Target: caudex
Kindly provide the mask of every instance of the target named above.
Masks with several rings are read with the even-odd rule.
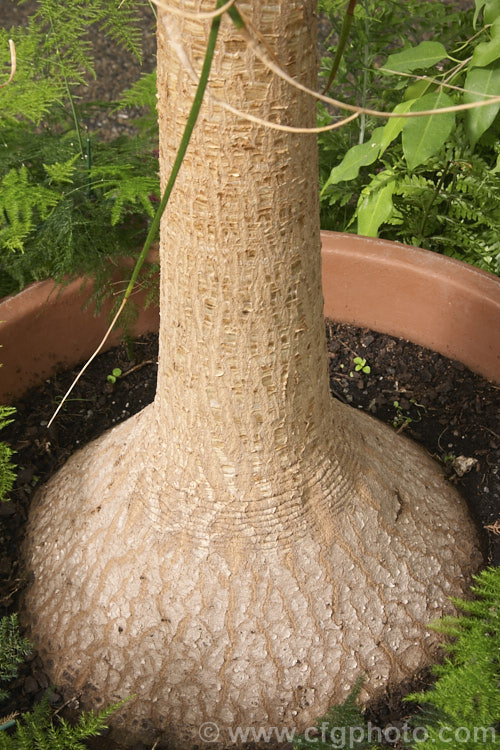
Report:
[[[24,620],[54,682],[79,693],[84,704],[106,704],[134,694],[115,720],[115,733],[123,745],[159,739],[176,748],[191,748],[204,721],[216,723],[220,734],[213,747],[230,745],[229,728],[256,726],[308,726],[335,701],[343,701],[361,674],[366,676],[362,696],[372,695],[433,661],[437,639],[427,628],[428,621],[453,609],[448,597],[463,595],[481,561],[476,534],[464,504],[431,460],[401,435],[330,398],[322,300],[314,99],[306,92],[316,84],[315,0],[257,1],[231,4],[231,17],[206,18],[213,4],[196,0],[172,1],[168,7],[158,3],[158,79],[161,175],[164,190],[190,110],[209,36],[210,84],[161,224],[161,324],[158,386],[154,403],[74,455],[39,494],[31,514],[25,558],[32,580],[25,600]]]

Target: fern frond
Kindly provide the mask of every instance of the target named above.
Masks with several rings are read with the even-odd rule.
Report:
[[[127,700],[121,701],[104,709],[98,713],[90,712],[83,712],[78,719],[77,723],[73,725],[61,718],[55,724],[51,714],[48,697],[45,697],[31,712],[24,714],[20,719],[16,720],[16,728],[13,734],[9,735],[5,732],[0,732],[0,750],[86,750],[86,745],[82,744],[82,740],[98,736],[108,727],[108,719],[111,714],[121,708]]]
[[[415,173],[407,173],[397,180],[396,186],[394,192],[398,195],[406,196],[411,196],[415,194],[421,194],[435,188],[435,183],[431,180],[422,175]]]
[[[118,108],[127,107],[146,107],[155,112],[157,103],[157,79],[156,70],[151,72],[144,74],[129,88],[123,92],[118,102]]]
[[[68,98],[72,86],[82,84],[95,75],[91,41],[95,25],[101,28],[114,40],[140,60],[141,54],[140,44],[141,38],[136,10],[120,0],[67,0],[63,3],[58,0],[38,0],[37,8],[25,28],[0,29],[0,69],[9,62],[8,38],[12,38],[16,45],[18,65],[16,75],[10,85],[0,89],[0,124],[10,122],[16,118],[28,120],[37,124],[52,111],[55,105],[61,106]]]
[[[31,652],[32,647],[29,641],[20,635],[19,628],[18,619],[16,614],[4,616],[0,620],[0,681],[7,682],[13,679],[17,676],[19,667],[26,657]]]
[[[434,667],[439,679],[430,691],[409,695],[407,700],[414,700],[428,704],[437,709],[445,717],[441,721],[450,726],[469,728],[472,736],[474,727],[493,728],[500,715],[500,693],[498,689],[500,678],[500,568],[489,568],[475,578],[476,584],[473,589],[477,596],[476,600],[470,602],[458,599],[453,602],[466,614],[454,618],[448,616],[431,627],[456,639],[444,647],[450,655],[443,664]],[[443,740],[436,746],[436,739],[431,733],[428,740],[420,746],[424,750],[433,747],[444,747]],[[498,734],[492,746],[500,746]]]
[[[0,124],[2,128],[20,118],[38,125],[43,117],[47,115],[54,105],[61,105],[65,97],[64,83],[61,77],[46,70],[43,74],[41,59],[43,40],[41,31],[31,20],[26,28],[16,28],[9,31],[0,28],[0,65],[3,70],[7,61],[8,43],[8,38],[12,38],[16,44],[17,58],[17,68],[15,77],[10,85],[0,89]]]
[[[5,442],[0,442],[0,502],[8,500],[7,496],[11,491],[16,477],[15,470],[15,466],[11,460],[14,452]]]
[[[9,424],[11,424],[14,420],[9,418],[16,413],[16,407],[4,406],[0,405],[0,430],[4,428]]]
[[[53,33],[59,50],[63,55],[63,60],[70,62],[70,69],[75,68],[82,70],[93,71],[93,65],[89,33],[93,25],[97,25],[112,39],[140,61],[141,57],[141,36],[138,24],[139,18],[134,7],[120,0],[65,0],[64,4],[56,0],[38,0],[38,9],[35,17],[41,20]]]
[[[12,169],[4,176],[0,184],[1,188],[0,197],[0,243],[10,250],[23,252],[24,246],[24,240],[34,228],[35,215],[44,220],[49,216],[50,212],[59,201],[61,196],[54,191],[31,181],[27,167],[23,165],[19,170]]]
[[[158,141],[158,125],[156,109],[157,101],[156,94],[157,88],[157,82],[156,69],[150,73],[144,74],[130,88],[123,92],[117,104],[117,109],[130,108],[138,109],[142,111],[142,115],[138,117],[134,117],[134,123],[139,127],[141,131],[154,137],[156,142]]]
[[[16,476],[15,470],[16,466],[11,461],[14,452],[5,442],[0,442],[0,502],[8,500],[7,496],[12,489]],[[10,417],[16,412],[15,407],[0,406],[0,430],[2,429],[13,421]],[[0,681],[2,678],[2,661],[1,652],[2,646],[1,642],[2,636],[2,630],[0,625]]]
[[[92,0],[99,7],[98,12],[100,27],[113,40],[133,55],[140,62],[142,61],[141,38],[141,34],[138,25],[138,18],[136,10],[137,3],[124,2],[123,0]]]
[[[111,222],[113,226],[117,225],[129,210],[131,206],[139,204],[150,218],[154,216],[154,211],[151,200],[152,194],[158,195],[158,178],[154,176],[140,175],[134,174],[134,168],[125,166],[118,170],[116,165],[110,166],[99,166],[91,169],[91,179],[95,185],[103,188],[103,194],[106,199],[114,201],[111,216]]]
[[[66,161],[64,162],[57,162],[50,164],[43,163],[43,167],[47,174],[49,179],[49,183],[67,183],[72,184],[74,180],[75,168],[75,161],[79,158],[79,154],[76,154]]]

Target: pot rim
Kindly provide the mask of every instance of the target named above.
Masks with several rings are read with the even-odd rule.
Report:
[[[461,261],[426,250],[378,238],[369,238],[358,235],[322,231],[323,284],[325,299],[325,315],[331,318],[406,339],[461,362],[473,371],[494,382],[500,382],[500,352],[499,348],[500,312],[500,278]]]

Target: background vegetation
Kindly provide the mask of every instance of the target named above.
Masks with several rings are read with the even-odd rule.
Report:
[[[39,0],[26,26],[0,30],[0,70],[9,71],[9,37],[17,43],[18,69],[13,83],[0,89],[0,297],[19,290],[34,280],[87,274],[97,279],[97,297],[111,293],[110,279],[127,278],[128,268],[119,267],[120,256],[137,257],[159,196],[155,73],[144,75],[112,104],[86,101],[79,95],[96,73],[90,41],[96,28],[103,28],[111,43],[126,56],[142,57],[136,9],[144,2],[123,3],[118,0]],[[427,126],[426,150],[411,151],[417,129],[424,127],[424,119],[383,121],[363,115],[347,127],[319,136],[322,227],[403,241],[456,257],[498,274],[500,268],[499,105],[437,118]],[[358,0],[347,46],[334,83],[333,95],[358,105],[387,110],[458,103],[468,96],[458,89],[440,89],[442,82],[486,93],[500,94],[500,9],[497,0],[479,0],[467,10],[435,1]],[[346,5],[345,0],[319,0],[323,30],[330,22],[332,31],[325,42],[320,74],[327,81]],[[89,113],[111,108],[134,124],[126,133],[110,138],[84,126]],[[319,125],[332,120],[327,106],[318,106]],[[154,275],[155,267],[148,266],[142,278],[143,285]],[[412,78],[424,74],[432,77],[432,82]],[[382,66],[400,73],[389,74]]]
[[[118,257],[137,255],[159,191],[154,80],[141,79],[115,103],[83,101],[77,94],[95,75],[91,41],[96,29],[104,29],[110,44],[120,47],[122,55],[142,56],[136,5],[115,0],[70,0],[62,4],[55,0],[40,0],[27,26],[0,30],[0,70],[9,70],[8,38],[16,43],[18,65],[14,81],[0,90],[0,297],[23,288],[29,282],[51,277],[61,282],[66,275],[88,274],[97,278],[99,292],[106,290],[113,272],[116,281]],[[146,107],[150,117],[139,117],[128,133],[109,139],[86,129],[83,124],[89,113],[110,108],[134,113]],[[130,270],[120,269],[124,278]]]
[[[321,215],[323,228],[382,237],[433,250],[466,261],[494,273],[500,272],[500,120],[498,103],[489,107],[431,117],[383,122],[378,118],[363,116],[339,130],[319,135],[320,151]],[[365,0],[357,4],[348,42],[334,85],[346,100],[372,109],[401,112],[450,106],[480,99],[479,94],[500,95],[500,5],[497,0],[478,0],[460,5],[412,0],[404,2]],[[329,43],[339,35],[345,3],[341,0],[320,0],[320,5],[331,21],[333,30],[322,61],[322,76],[327,79],[334,50]],[[319,106],[319,119],[321,123],[331,120],[326,106]]]

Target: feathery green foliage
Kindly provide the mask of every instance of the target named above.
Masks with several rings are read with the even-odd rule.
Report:
[[[82,712],[76,724],[72,725],[64,719],[58,716],[57,724],[52,716],[47,696],[31,712],[23,714],[20,720],[15,720],[15,728],[13,732],[0,732],[0,750],[86,750],[86,746],[82,741],[99,735],[107,728],[109,716],[124,705],[125,700],[104,709],[97,713],[92,712]]]
[[[322,227],[353,232],[405,242],[464,260],[492,273],[500,273],[500,213],[498,167],[499,157],[500,108],[498,103],[463,112],[384,121],[364,115],[339,131],[320,135],[320,171]],[[372,109],[400,112],[437,108],[476,100],[487,94],[500,95],[500,20],[498,3],[476,0],[476,10],[463,11],[447,4],[409,0],[402,9],[399,3],[365,0],[357,4],[350,42],[336,78],[343,98]],[[338,0],[322,0],[321,4],[338,31],[343,3]],[[319,124],[326,124],[331,119],[325,106],[319,105]],[[326,78],[331,57],[323,60]],[[402,49],[393,50],[400,39]],[[459,89],[442,86],[447,83]],[[430,36],[437,41],[424,41]]]
[[[32,281],[48,278],[63,279],[84,275],[95,279],[97,300],[111,293],[111,274],[120,256],[138,257],[159,193],[155,73],[144,75],[117,101],[117,108],[140,108],[136,133],[104,143],[97,134],[83,132],[80,119],[86,107],[75,97],[75,87],[95,76],[90,41],[94,28],[102,28],[131,54],[140,57],[140,38],[135,22],[134,5],[116,0],[41,0],[27,27],[0,31],[0,66],[8,71],[9,58],[8,37],[14,38],[18,53],[18,69],[13,82],[0,91],[0,297],[19,290]],[[446,253],[497,272],[499,260],[498,147],[494,138],[496,120],[479,134],[486,121],[477,113],[452,131],[441,150],[409,168],[404,137],[419,121],[389,121],[385,127],[365,116],[341,130],[319,136],[322,227],[376,234]],[[438,60],[470,28],[472,15],[446,8],[440,3],[409,0],[402,14],[399,3],[365,0],[357,5],[352,41],[342,59],[338,79],[344,98],[381,109],[409,109],[413,100],[402,100],[406,79],[387,74],[376,79],[378,65],[397,42],[414,45],[392,56],[394,66],[411,71],[419,62],[419,35],[433,34],[441,42],[432,42],[433,60]],[[474,50],[476,76],[495,72],[497,61],[490,61],[494,32],[487,30],[456,54],[464,56]],[[322,0],[320,5],[337,24],[345,4],[344,0]],[[494,4],[477,0],[477,19],[486,18]],[[481,90],[496,85],[494,75],[488,83],[471,77],[468,84]],[[155,268],[146,268],[141,280],[151,291]],[[320,124],[330,120],[327,110],[320,104]],[[125,280],[128,271],[123,266],[117,274]],[[425,96],[435,96],[430,86]]]
[[[97,736],[108,726],[107,721],[110,715],[124,705],[127,701],[123,700],[98,712],[82,712],[74,726],[60,716],[55,721],[50,708],[48,694],[32,711],[24,714],[18,719],[0,718],[0,750],[85,750],[86,745],[82,744],[82,740]],[[19,667],[32,650],[32,644],[20,634],[17,614],[12,614],[0,618],[0,683],[6,683],[17,677]],[[0,687],[0,701],[8,697],[8,691]]]
[[[59,201],[59,197],[57,193],[37,183],[30,182],[27,168],[24,164],[19,170],[13,169],[3,176],[0,186],[0,210],[3,214],[4,222],[0,230],[0,241],[8,251],[23,250],[23,241],[35,227],[35,211],[41,221],[47,219],[52,209]]]
[[[20,635],[17,614],[5,615],[0,620],[0,682],[7,682],[15,678],[18,673],[18,668],[32,649],[30,642]],[[8,692],[0,687],[0,700],[4,700],[8,696]]]
[[[0,442],[0,502],[8,499],[7,496],[11,490],[15,479],[15,466],[11,460],[13,453],[12,449],[5,442]],[[0,430],[13,421],[10,417],[15,413],[16,409],[13,407],[0,406]],[[1,673],[1,665],[0,667],[0,675]]]
[[[92,141],[92,165],[89,170],[78,154],[75,132],[71,130],[62,135],[46,130],[41,134],[20,133],[20,126],[15,126],[3,137],[10,137],[10,151],[0,152],[1,191],[0,196],[0,296],[19,290],[32,281],[50,277],[61,283],[66,275],[73,277],[84,274],[100,278],[102,283],[109,283],[111,267],[107,259],[128,254],[134,256],[147,228],[147,218],[153,214],[152,203],[159,191],[157,159],[141,137],[120,137],[111,143]],[[25,162],[20,168],[12,165],[14,150],[20,140],[25,154]]]
[[[117,43],[140,60],[141,53],[139,32],[134,8],[138,4],[123,2],[119,0],[66,0],[63,4],[57,0],[38,0],[37,10],[30,18],[28,26],[9,29],[0,29],[0,69],[9,70],[9,54],[8,39],[12,38],[16,45],[18,62],[16,75],[12,83],[0,91],[0,127],[19,119],[39,124],[44,115],[53,114],[64,103],[68,104],[72,86],[85,83],[89,76],[95,76],[91,40],[95,28],[101,28]]]
[[[319,750],[329,750],[336,747],[348,747],[354,750],[368,750],[374,746],[366,740],[365,721],[362,709],[356,703],[364,679],[359,678],[343,703],[331,707],[324,716],[318,719],[316,725],[316,731],[308,736],[297,736],[293,742],[293,750],[305,750],[310,747]]]
[[[411,724],[403,728],[397,727],[379,728],[367,723],[363,711],[356,703],[363,681],[358,681],[344,703],[331,707],[325,716],[317,719],[315,735],[294,738],[294,750],[309,748],[365,748],[372,750],[383,750],[382,737],[403,742],[397,746],[415,750],[448,750],[452,747],[474,750],[480,747],[491,750],[500,746],[500,578],[500,568],[488,568],[475,577],[476,584],[470,588],[477,597],[473,600],[452,599],[453,603],[463,614],[455,617],[447,616],[429,626],[453,639],[444,645],[448,655],[443,664],[436,665],[433,670],[438,679],[429,690],[408,695],[406,701],[423,705],[424,709],[413,716]]]
[[[90,40],[95,27],[103,28],[109,36],[136,57],[140,57],[140,36],[135,20],[136,3],[124,3],[119,0],[73,0],[61,4],[56,0],[40,0],[26,28],[0,29],[0,64],[8,68],[8,37],[13,38],[17,46],[18,68],[13,82],[0,90],[0,297],[19,290],[32,281],[53,278],[59,282],[82,274],[96,279],[96,295],[98,299],[111,294],[111,274],[116,272],[116,258],[128,255],[135,257],[145,235],[159,189],[157,150],[158,146],[157,127],[151,128],[151,114],[147,126],[139,118],[136,134],[104,141],[96,134],[84,132],[81,122],[84,111],[101,105],[81,104],[75,96],[75,86],[87,82],[94,74]],[[151,76],[143,78],[116,106],[121,108],[153,106]]]
[[[119,109],[130,107],[135,108],[140,108],[143,112],[135,120],[135,124],[139,127],[142,133],[152,138],[153,142],[158,142],[158,124],[156,108],[157,104],[157,78],[156,69],[150,73],[142,75],[130,88],[123,92],[118,103]]]
[[[498,723],[500,719],[500,568],[488,568],[475,577],[476,584],[471,588],[477,598],[471,601],[453,599],[455,606],[465,614],[458,617],[446,617],[430,626],[435,630],[452,638],[452,642],[445,645],[448,656],[443,664],[438,665],[433,669],[438,678],[433,688],[425,692],[408,695],[407,700],[416,701],[433,710],[434,720],[427,725],[428,735],[426,740],[417,746],[422,750],[443,750],[450,747],[449,737],[469,739],[459,745],[464,750],[472,750],[483,745],[489,748],[500,747],[500,736]]]

